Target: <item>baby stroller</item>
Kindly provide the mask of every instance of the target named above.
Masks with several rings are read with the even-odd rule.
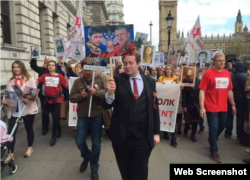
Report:
[[[15,125],[12,130],[10,135],[6,134],[7,132],[6,124],[2,121],[0,120],[1,135],[0,139],[1,155],[1,173],[7,164],[10,168],[10,174],[15,174],[17,170],[18,167],[17,166],[12,158],[12,156],[10,160],[6,165],[3,158],[4,154],[8,147],[9,152],[8,152],[11,157],[10,143],[13,141],[13,135],[15,131],[20,123],[21,119],[21,117],[22,116],[19,116],[16,121]],[[23,112],[26,106],[26,103],[23,108],[21,114],[22,115]],[[2,109],[3,105],[0,107],[0,111]]]

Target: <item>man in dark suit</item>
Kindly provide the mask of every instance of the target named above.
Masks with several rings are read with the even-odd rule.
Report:
[[[103,103],[103,108],[106,109],[114,108],[111,120],[110,132],[109,137],[112,142],[113,149],[115,154],[118,166],[123,180],[142,179],[144,180],[148,178],[148,164],[150,155],[152,150],[160,141],[159,132],[160,134],[160,120],[159,115],[158,100],[156,96],[156,84],[155,80],[148,76],[139,73],[138,69],[140,65],[140,57],[131,56],[127,56],[123,58],[124,68],[124,73],[116,75],[114,79],[110,78],[107,85],[108,92],[105,96]]]

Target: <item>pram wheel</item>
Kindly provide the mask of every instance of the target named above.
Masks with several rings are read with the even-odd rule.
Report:
[[[16,164],[14,162],[13,164],[10,168],[10,174],[15,174],[17,170],[18,169]]]

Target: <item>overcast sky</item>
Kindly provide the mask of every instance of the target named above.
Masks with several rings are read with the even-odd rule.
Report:
[[[234,26],[236,21],[236,17],[240,8],[244,25],[244,27],[246,23],[250,31],[250,0],[178,0],[178,10],[177,8],[178,18],[177,29],[181,31],[184,30],[184,36],[187,37],[187,31],[191,30],[198,16],[200,16],[202,35],[206,35],[211,36],[212,32],[216,37],[218,33],[221,37],[224,33],[229,36],[230,32],[234,34]],[[158,0],[123,0],[124,8],[124,19],[126,24],[134,24],[134,33],[138,32],[142,32],[150,34],[150,27],[149,26],[151,20],[153,24],[152,33],[153,45],[158,47],[159,37],[159,13]],[[150,39],[150,35],[148,37],[148,42]]]

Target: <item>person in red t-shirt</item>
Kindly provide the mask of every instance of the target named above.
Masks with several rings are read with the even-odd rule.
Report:
[[[60,138],[61,134],[61,131],[59,119],[60,115],[60,104],[62,101],[61,90],[61,86],[65,87],[67,86],[67,82],[64,77],[60,74],[56,74],[56,62],[54,61],[49,61],[48,64],[48,71],[50,72],[43,75],[37,79],[38,83],[43,83],[45,87],[45,94],[46,106],[49,111],[51,111],[53,119],[53,125],[52,136],[50,144],[52,146],[54,146],[56,142],[56,137]]]
[[[231,75],[227,70],[223,69],[225,65],[225,55],[221,52],[217,52],[214,54],[213,61],[214,67],[205,72],[201,80],[200,87],[199,85],[200,91],[199,97],[200,105],[200,115],[202,119],[207,113],[207,119],[209,127],[209,138],[211,158],[215,160],[216,162],[221,163],[221,160],[217,152],[218,152],[217,140],[219,136],[224,129],[226,125],[227,115],[227,101],[228,99],[232,107],[232,112],[235,116],[236,111],[234,99],[232,90],[232,86]]]

